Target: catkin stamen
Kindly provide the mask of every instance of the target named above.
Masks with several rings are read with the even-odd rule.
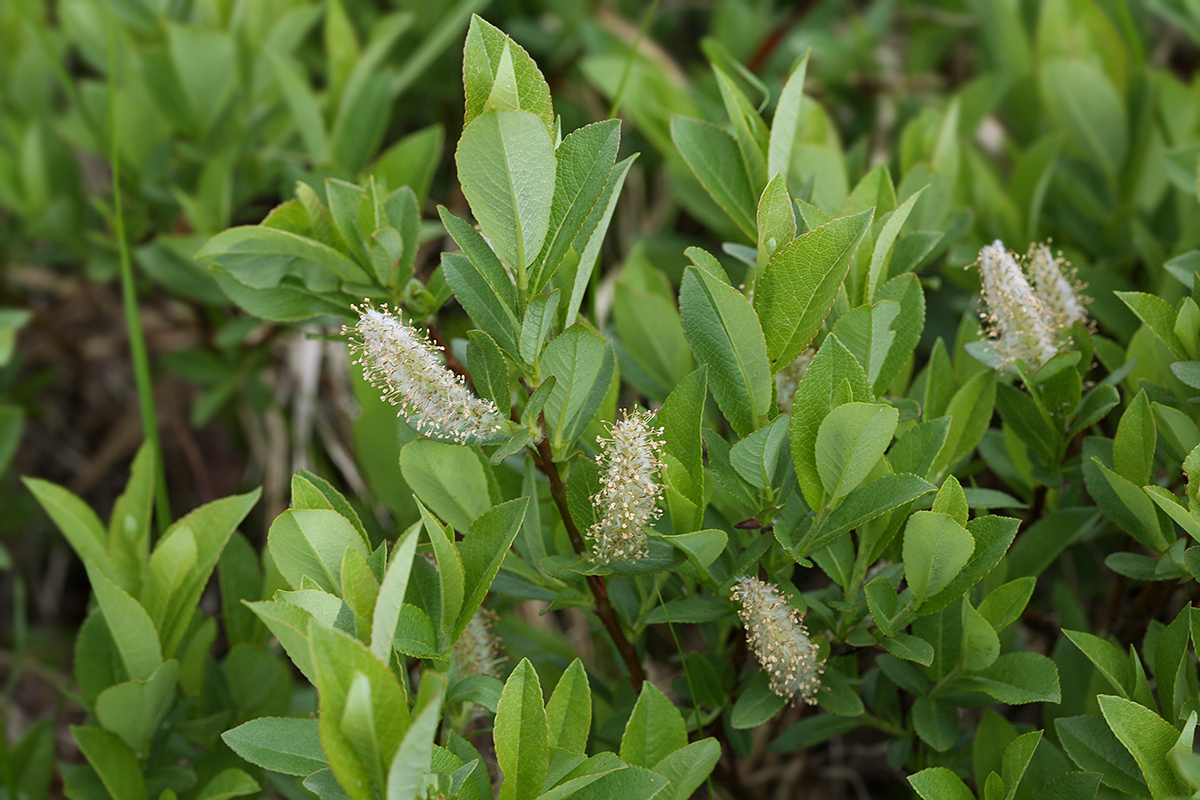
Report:
[[[742,577],[737,580],[732,590],[732,599],[740,603],[739,613],[750,645],[763,668],[768,672],[771,690],[782,697],[800,699],[809,704],[814,704],[824,666],[817,661],[818,647],[809,637],[799,612],[783,597],[775,586],[751,577]]]
[[[648,553],[648,540],[645,530],[661,513],[656,504],[663,487],[655,481],[655,474],[664,466],[659,457],[663,444],[661,439],[662,429],[650,426],[651,413],[631,413],[612,425],[610,438],[600,440],[601,490],[592,498],[602,517],[589,531],[592,542],[592,557],[598,564],[644,558]]]
[[[400,407],[400,412],[418,433],[433,438],[441,438],[464,444],[486,442],[504,431],[506,422],[494,404],[471,394],[461,378],[446,368],[438,351],[423,332],[405,324],[384,305],[377,309],[366,303],[363,308],[353,307],[359,314],[359,323],[352,328],[343,328],[343,333],[355,334],[350,345],[359,358],[354,362],[363,366],[365,378],[382,391],[382,399]]]

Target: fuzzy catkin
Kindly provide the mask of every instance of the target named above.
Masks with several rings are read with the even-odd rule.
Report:
[[[824,666],[817,661],[818,647],[810,639],[798,611],[788,603],[775,586],[751,577],[742,577],[737,580],[732,590],[732,599],[740,603],[739,613],[751,647],[770,680],[770,688],[777,694],[786,698],[798,698],[809,704],[814,704]]]
[[[987,309],[983,316],[998,353],[1007,365],[1020,359],[1035,370],[1051,359],[1057,352],[1054,332],[1049,321],[1050,313],[1031,287],[1015,257],[1005,247],[1001,241],[997,240],[993,244],[984,246],[980,251],[979,262],[982,278],[982,296]]]
[[[453,649],[454,660],[460,676],[479,675],[498,677],[502,665],[504,661],[499,640],[492,629],[496,621],[496,613],[481,608],[473,615]]]
[[[664,466],[659,456],[663,444],[661,439],[662,429],[650,425],[651,414],[646,412],[628,414],[621,420],[612,425],[609,439],[600,439],[601,489],[592,499],[601,514],[601,519],[589,530],[594,561],[601,564],[645,557],[648,553],[648,539],[644,529],[662,513],[655,503],[663,488],[655,479],[655,474]]]
[[[460,443],[477,443],[487,441],[503,431],[506,422],[494,404],[471,394],[460,378],[445,367],[440,356],[424,333],[404,323],[384,305],[379,310],[367,304],[362,308],[354,307],[359,314],[359,322],[354,328],[344,328],[342,332],[356,334],[351,344],[364,371],[364,377],[383,392],[383,399],[401,407],[401,412],[416,431],[425,436],[448,439]]]
[[[1027,268],[1035,293],[1047,309],[1051,326],[1054,330],[1061,332],[1069,328],[1076,322],[1087,324],[1089,318],[1078,294],[1081,287],[1064,259],[1055,257],[1047,244],[1034,244],[1026,260]]]

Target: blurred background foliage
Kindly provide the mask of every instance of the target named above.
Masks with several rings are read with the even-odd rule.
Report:
[[[703,189],[671,137],[671,120],[679,114],[714,121],[741,136],[759,133],[721,81],[732,81],[759,110],[773,106],[793,64],[810,52],[792,193],[826,214],[855,209],[852,189],[873,173],[894,186],[897,204],[927,185],[897,242],[893,271],[914,267],[931,293],[918,367],[938,336],[953,342],[974,325],[975,273],[965,271],[982,244],[1000,236],[1014,250],[1048,238],[1079,268],[1101,325],[1096,355],[1103,361],[1119,348],[1160,347],[1112,292],[1136,288],[1176,302],[1200,268],[1197,181],[1200,158],[1200,3],[1190,0],[878,0],[873,2],[738,0],[446,0],[6,0],[0,7],[0,679],[24,722],[70,711],[63,672],[88,596],[82,570],[15,478],[22,473],[63,483],[104,513],[119,493],[141,434],[119,293],[110,153],[115,126],[127,236],[136,266],[139,304],[151,351],[171,505],[182,510],[260,483],[265,494],[246,529],[254,538],[285,507],[292,471],[306,467],[347,489],[375,538],[413,511],[395,460],[406,429],[352,377],[327,317],[298,324],[264,322],[237,309],[254,307],[253,292],[192,257],[210,237],[232,225],[257,223],[305,183],[314,204],[326,203],[326,178],[413,188],[421,221],[413,268],[434,309],[444,288],[434,271],[446,238],[433,206],[466,209],[447,147],[462,129],[461,45],[470,13],[480,13],[525,47],[545,73],[565,132],[615,112],[624,120],[621,158],[639,152],[621,197],[589,301],[595,322],[620,325],[621,292],[653,292],[663,278],[678,283],[688,244],[721,250],[732,275],[749,237]],[[556,646],[531,626],[503,632],[516,651]],[[1156,382],[1188,391],[1169,373]]]

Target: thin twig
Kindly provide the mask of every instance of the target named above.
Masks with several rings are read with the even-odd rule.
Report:
[[[596,603],[596,612],[626,665],[629,673],[629,679],[635,691],[640,692],[645,681],[645,673],[635,649],[629,641],[620,625],[608,595],[606,582],[601,575],[588,575],[587,580]],[[551,495],[563,521],[569,537],[576,552],[581,555],[586,552],[586,544],[572,517],[567,502],[565,487],[560,476],[547,440],[543,437],[538,444],[535,463],[550,481]]]

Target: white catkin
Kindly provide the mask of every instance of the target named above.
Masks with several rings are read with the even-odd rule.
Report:
[[[354,307],[359,314],[359,324],[342,332],[356,334],[351,344],[364,371],[364,377],[381,390],[383,399],[401,407],[401,412],[417,432],[428,437],[447,439],[459,443],[478,443],[488,441],[504,431],[507,422],[492,402],[475,397],[464,385],[462,378],[445,367],[441,355],[423,332],[405,324],[385,306],[377,309],[367,304],[361,309]]]
[[[778,372],[775,377],[777,400],[780,411],[787,413],[791,411],[800,380],[815,356],[816,349],[810,347],[801,352],[794,360]]]
[[[741,577],[736,581],[732,591],[732,599],[740,603],[739,614],[747,634],[748,641],[762,667],[768,673],[771,689],[782,697],[800,699],[809,704],[814,704],[824,666],[817,661],[818,647],[811,641],[799,613],[781,594],[775,586],[752,577]]]
[[[1021,359],[1032,369],[1036,370],[1057,354],[1054,331],[1049,322],[1050,314],[1044,303],[1037,297],[1012,253],[1007,250],[1002,242],[998,240],[981,248],[979,262],[982,278],[982,295],[986,308],[983,316],[998,353],[1006,365]]]
[[[599,564],[643,558],[648,554],[648,539],[644,529],[661,514],[655,503],[663,488],[655,481],[655,474],[664,466],[659,456],[663,444],[661,439],[662,429],[650,426],[651,413],[630,413],[612,425],[609,438],[600,440],[601,489],[592,499],[602,517],[589,531],[592,542],[592,558]]]
[[[1026,258],[1026,266],[1035,292],[1049,313],[1051,326],[1057,333],[1063,333],[1076,322],[1087,324],[1088,316],[1078,292],[1082,289],[1069,266],[1062,257],[1055,257],[1048,244],[1035,244]]]
[[[494,612],[481,608],[474,614],[456,643],[453,650],[454,660],[460,676],[479,675],[498,677],[504,661],[499,639],[492,630],[497,618]]]

